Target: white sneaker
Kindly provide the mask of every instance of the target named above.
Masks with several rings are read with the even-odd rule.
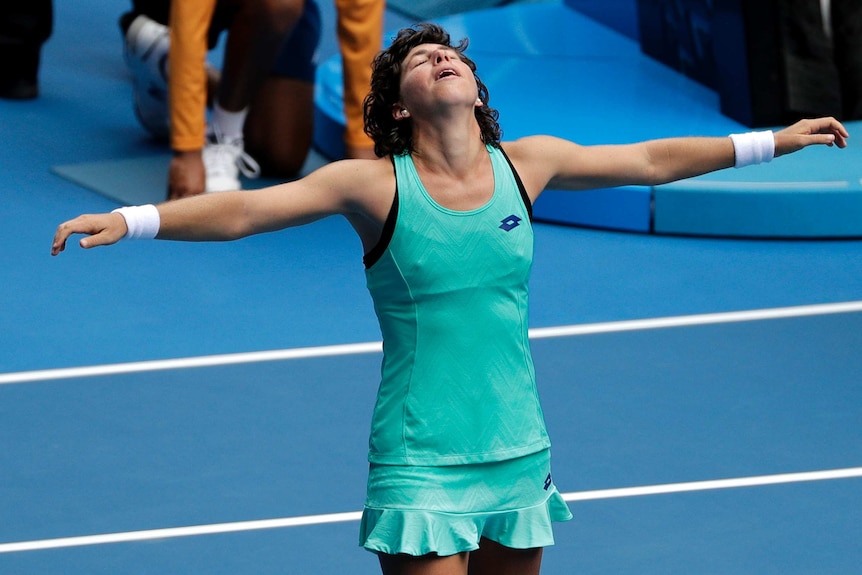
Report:
[[[249,178],[257,178],[260,174],[260,168],[256,161],[245,152],[242,139],[224,141],[219,133],[210,132],[202,154],[206,173],[205,191],[208,193],[238,190],[242,189],[239,177],[240,173]]]
[[[170,41],[168,28],[143,15],[138,15],[126,31],[124,53],[126,62],[133,76],[134,110],[139,121],[144,128],[154,135],[161,138],[167,137],[170,132],[170,122],[167,79],[168,75],[168,54]]]

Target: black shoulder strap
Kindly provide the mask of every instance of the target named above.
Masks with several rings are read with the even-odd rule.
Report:
[[[373,266],[382,256],[389,244],[393,235],[397,218],[399,198],[397,180],[396,176],[396,187],[392,205],[388,214],[382,230],[380,239],[377,243],[363,258],[364,267],[367,269]],[[393,172],[395,168],[394,161],[394,157],[390,156],[393,166]]]
[[[532,204],[521,179],[517,171],[506,153],[501,146],[499,148],[511,169],[526,209],[531,222],[533,221]]]

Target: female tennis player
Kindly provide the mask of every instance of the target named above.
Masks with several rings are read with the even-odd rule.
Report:
[[[548,439],[538,398],[528,339],[527,296],[533,249],[531,206],[544,188],[578,190],[634,184],[655,185],[735,166],[764,162],[814,144],[845,147],[848,131],[834,118],[804,120],[786,129],[718,137],[660,139],[627,145],[583,146],[551,136],[533,136],[501,144],[496,111],[488,106],[488,92],[465,53],[466,39],[455,45],[441,27],[424,24],[400,31],[391,46],[375,59],[371,91],[365,102],[366,127],[380,159],[335,161],[300,180],[259,190],[202,195],[153,206],[125,207],[109,214],[83,215],[58,226],[51,253],[62,252],[71,234],[86,234],[79,244],[86,248],[112,244],[125,237],[194,241],[228,240],[299,225],[337,214],[346,217],[362,240],[367,281],[385,342],[382,375],[370,433],[370,471],[359,542],[378,555],[384,575],[538,574],[544,547],[553,544],[552,522],[572,518],[551,477]]]

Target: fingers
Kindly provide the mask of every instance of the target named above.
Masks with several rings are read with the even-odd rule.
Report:
[[[850,136],[848,131],[844,125],[837,121],[833,120],[834,123],[831,127],[832,133],[834,137],[834,143],[840,148],[845,148],[847,145],[847,140]]]
[[[51,254],[56,255],[65,250],[66,244],[69,237],[76,233],[86,233],[81,230],[81,221],[85,216],[80,217],[63,223],[59,225],[55,233],[52,245]]]
[[[823,117],[812,119],[805,119],[775,133],[776,142],[775,157],[797,151],[811,145],[818,145],[835,146],[846,149],[849,133],[844,125],[833,117]]]
[[[66,242],[70,233],[66,233],[60,225],[55,233],[52,244],[51,253],[52,256],[55,256],[65,250]]]
[[[804,123],[808,134],[822,136],[814,139],[816,144],[836,145],[840,148],[845,148],[849,137],[849,133],[845,126],[833,117],[825,117],[809,120],[804,120],[800,123]]]
[[[174,200],[205,193],[206,174],[200,150],[187,152],[177,152],[172,159],[169,167],[168,180],[168,200]]]
[[[58,226],[52,243],[51,254],[55,256],[64,251],[68,240],[73,234],[85,234],[89,237],[82,238],[78,244],[84,249],[115,243],[125,236],[127,229],[125,218],[117,213],[95,215],[83,215],[63,223]]]
[[[845,137],[845,138],[850,136],[845,126],[840,122],[834,118],[830,117],[825,117],[814,120],[818,126],[818,130],[822,132],[830,132]]]

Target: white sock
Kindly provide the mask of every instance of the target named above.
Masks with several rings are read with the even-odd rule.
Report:
[[[236,112],[232,112],[225,110],[216,101],[211,118],[211,129],[223,142],[232,142],[243,139],[243,129],[245,120],[248,112],[248,108]]]

